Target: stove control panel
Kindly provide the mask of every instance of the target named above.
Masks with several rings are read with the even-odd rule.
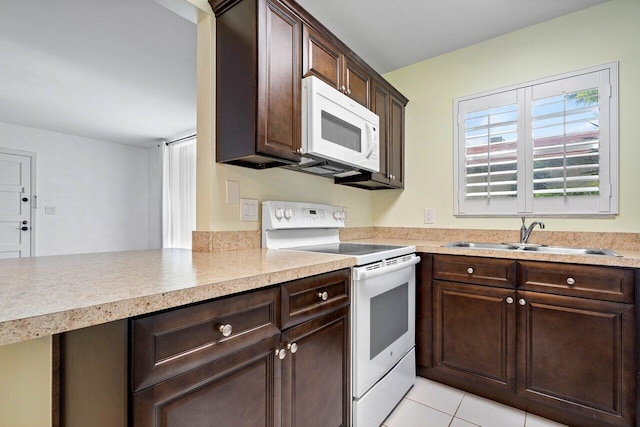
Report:
[[[264,201],[263,206],[262,218],[263,224],[263,230],[295,229],[318,228],[339,228],[344,227],[344,220],[345,216],[342,207],[330,205],[297,202],[281,201]]]

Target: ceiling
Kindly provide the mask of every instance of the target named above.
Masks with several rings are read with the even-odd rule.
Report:
[[[609,0],[395,0],[295,0],[300,4],[381,74],[393,70],[538,23],[604,2]]]
[[[196,128],[196,26],[192,18],[186,19],[160,4],[185,4],[186,0],[68,0],[46,1],[1,0],[0,7],[0,122],[9,123],[128,144],[145,146],[186,135]],[[383,73],[509,32],[606,1],[597,0],[405,0],[392,2],[379,0],[297,0],[302,5],[379,72]]]
[[[1,0],[0,5],[0,121],[8,123],[134,145],[149,145],[163,139],[181,136],[194,131],[196,120],[196,25],[152,0],[65,0],[47,1]]]

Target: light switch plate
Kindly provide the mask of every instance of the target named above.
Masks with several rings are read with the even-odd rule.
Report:
[[[258,221],[258,200],[254,199],[240,199],[240,217],[241,221]]]

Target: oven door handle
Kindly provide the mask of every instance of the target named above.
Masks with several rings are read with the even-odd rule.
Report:
[[[407,261],[397,264],[386,266],[378,269],[372,270],[367,270],[366,267],[357,267],[353,269],[353,280],[363,280],[372,278],[397,271],[417,264],[420,262],[420,257],[415,256],[411,260]]]

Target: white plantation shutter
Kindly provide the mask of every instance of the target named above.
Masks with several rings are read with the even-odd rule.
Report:
[[[599,127],[598,88],[593,88],[586,91],[554,96],[533,101],[532,139],[533,147],[534,197],[551,197],[569,195],[582,195],[599,194]],[[585,107],[581,106],[581,94],[586,94]]]
[[[528,165],[532,195],[531,206],[533,212],[563,214],[594,214],[611,212],[610,191],[611,175],[610,154],[610,101],[609,70],[581,74],[532,86],[528,89],[530,112],[528,119],[530,144]]]
[[[457,160],[456,181],[456,215],[516,215],[527,214],[544,215],[617,214],[617,64],[608,64],[601,67],[547,79],[492,93],[457,99],[454,104],[457,121],[455,155]]]
[[[466,198],[483,197],[515,197],[517,193],[517,148],[518,140],[517,117],[517,103],[505,106],[468,113],[465,116],[465,136]]]
[[[522,131],[522,114],[517,91],[509,91],[479,98],[467,100],[460,105],[458,117],[458,132],[461,143],[457,155],[459,167],[462,171],[459,177],[458,188],[458,203],[464,212],[473,212],[484,211],[488,213],[501,212],[507,213],[516,210],[518,191],[518,162],[519,138]]]

